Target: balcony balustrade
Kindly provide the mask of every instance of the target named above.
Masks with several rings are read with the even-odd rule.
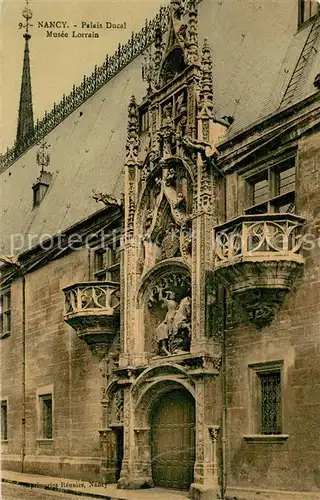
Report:
[[[65,304],[64,319],[68,324],[74,328],[80,338],[84,339],[88,344],[92,345],[111,342],[114,336],[118,331],[119,327],[120,305],[120,288],[118,283],[102,281],[92,282],[94,281],[73,284],[63,289],[65,297]]]
[[[304,219],[293,214],[267,214],[244,215],[216,227],[214,232],[215,274],[216,280],[224,283],[247,311],[252,322],[261,328],[271,322],[277,309],[281,305],[286,291],[290,289],[297,274],[302,268],[304,261],[302,253],[303,239],[303,227]]]

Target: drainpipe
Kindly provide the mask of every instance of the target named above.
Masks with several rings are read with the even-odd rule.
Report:
[[[22,435],[21,458],[21,472],[24,473],[24,464],[26,452],[26,297],[25,290],[26,284],[25,277],[23,274],[22,281],[22,393]]]
[[[227,312],[226,308],[227,304],[226,297],[226,289],[223,287],[222,291],[223,297],[222,296],[223,303],[222,336],[222,362],[221,366],[222,402],[222,435],[221,439],[222,443],[222,471],[221,486],[222,500],[224,500],[226,491],[227,483],[226,455],[226,444],[227,422],[227,381],[226,358],[226,338],[227,320],[226,316]]]
[[[227,416],[227,381],[226,358],[227,312],[227,295],[225,285],[222,288],[222,308],[223,312],[222,319],[222,347],[221,380],[222,402],[221,442],[222,448],[221,487],[221,500],[225,500],[226,489],[227,485],[226,453]],[[226,179],[224,176],[223,185],[223,209],[225,221],[227,217],[227,192]]]

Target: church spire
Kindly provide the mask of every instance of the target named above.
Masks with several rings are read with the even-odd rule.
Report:
[[[32,11],[28,8],[29,1],[26,0],[26,7],[23,9],[22,14],[26,21],[24,25],[25,31],[23,36],[25,40],[24,56],[22,74],[22,75],[19,110],[17,133],[16,139],[17,145],[25,138],[25,136],[32,132],[34,124],[33,119],[32,93],[31,86],[30,63],[29,50],[29,41],[31,37],[29,33],[29,22],[32,17]]]

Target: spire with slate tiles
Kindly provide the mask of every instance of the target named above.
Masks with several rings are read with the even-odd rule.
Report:
[[[31,37],[30,32],[29,34],[30,21],[32,17],[32,11],[28,8],[29,1],[26,0],[26,7],[23,9],[22,14],[25,20],[24,29],[25,27],[25,32],[23,36],[25,40],[24,56],[22,74],[20,98],[17,132],[16,140],[17,144],[21,143],[28,134],[32,133],[34,125],[33,118],[32,93],[31,84],[30,64],[29,45],[29,41]]]

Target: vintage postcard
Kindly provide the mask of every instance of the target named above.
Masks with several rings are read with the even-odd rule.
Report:
[[[91,499],[136,500],[314,500],[319,497],[320,475],[319,395],[320,283],[320,4],[318,0],[93,0],[69,1],[3,0],[1,10],[1,111],[0,329],[1,471],[3,500]]]

